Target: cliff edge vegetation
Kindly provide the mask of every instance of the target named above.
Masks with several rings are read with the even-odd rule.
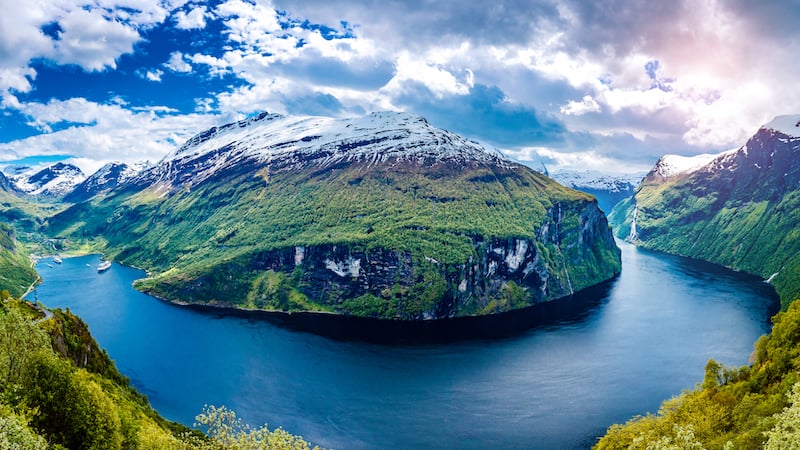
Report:
[[[752,365],[735,368],[727,368],[712,360],[707,363],[702,384],[697,387],[663,403],[658,413],[635,418],[623,425],[613,425],[595,446],[595,450],[618,449],[764,449],[777,450],[796,449],[800,444],[800,302],[794,301],[785,312],[778,313],[773,319],[774,326],[770,335],[761,337],[755,345]]]

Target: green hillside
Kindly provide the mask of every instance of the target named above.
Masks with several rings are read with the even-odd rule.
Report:
[[[25,249],[16,237],[16,233],[13,227],[7,223],[0,222],[0,285],[12,296],[18,297],[24,294],[27,290],[38,278],[38,276],[34,269]]]
[[[499,160],[443,160],[428,156],[417,159],[389,159],[380,163],[356,159],[321,168],[316,162],[301,161],[289,169],[273,161],[266,163],[215,154],[214,161],[228,157],[231,161],[202,181],[195,171],[182,175],[187,167],[203,166],[204,162],[164,163],[136,183],[77,205],[49,219],[48,233],[77,242],[91,242],[110,257],[148,270],[153,276],[137,287],[171,300],[283,311],[321,311],[397,319],[416,319],[492,313],[559,298],[613,277],[620,269],[619,254],[605,219],[592,197],[563,187],[528,168]],[[162,172],[187,181],[164,180]]]
[[[800,295],[800,227],[800,169],[795,162],[800,160],[799,138],[787,139],[785,135],[762,129],[740,150],[726,154],[707,167],[694,172],[667,177],[660,176],[653,170],[638,188],[633,198],[619,204],[609,217],[619,238],[631,237],[638,246],[705,260],[769,279],[781,298],[783,308]],[[635,213],[635,236],[630,236]]]

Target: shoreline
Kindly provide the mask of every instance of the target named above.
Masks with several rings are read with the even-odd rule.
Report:
[[[366,341],[382,344],[420,344],[488,339],[493,340],[517,336],[533,328],[549,324],[547,317],[573,315],[572,311],[577,308],[582,311],[596,307],[607,299],[611,287],[620,275],[616,275],[610,279],[566,296],[518,309],[485,315],[477,315],[417,320],[384,319],[346,315],[328,311],[290,311],[250,309],[235,305],[196,303],[169,299],[135,287],[136,282],[150,278],[150,273],[144,269],[115,262],[120,266],[140,270],[148,276],[133,280],[131,284],[135,290],[167,305],[192,310],[202,314],[237,317],[249,320],[264,320],[281,327],[319,335],[338,340]],[[87,256],[99,253],[72,254],[72,257]]]
[[[224,317],[228,316],[251,320],[265,320],[275,325],[296,331],[306,332],[341,341],[363,341],[386,345],[420,345],[459,342],[475,340],[494,340],[512,338],[534,328],[550,325],[554,317],[560,317],[559,323],[566,317],[580,318],[586,310],[591,310],[606,301],[611,288],[618,276],[568,296],[505,312],[479,316],[466,316],[421,320],[398,320],[351,316],[322,311],[298,311],[294,312],[248,309],[231,305],[203,304],[171,300],[143,291],[138,291],[168,305],[196,311],[201,314],[212,314]]]

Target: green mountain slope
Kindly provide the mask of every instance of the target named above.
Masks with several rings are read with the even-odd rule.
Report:
[[[431,127],[424,119],[401,114],[379,113],[357,119],[290,118],[267,115],[203,132],[157,165],[109,193],[77,205],[49,219],[49,232],[69,239],[102,242],[102,250],[115,259],[150,270],[153,276],[138,287],[170,300],[282,311],[319,311],[397,319],[424,319],[499,312],[557,298],[611,278],[620,271],[619,255],[605,218],[592,197],[563,187],[536,172],[489,153],[477,145],[451,133]]]
[[[784,308],[800,294],[800,167],[796,164],[800,159],[800,128],[794,125],[800,118],[784,116],[762,128],[742,148],[724,153],[688,170],[679,170],[681,160],[674,157],[664,157],[639,186],[633,198],[618,205],[609,217],[619,237],[628,238],[643,247],[706,260],[770,279],[781,298]]]
[[[18,241],[13,227],[9,224],[0,222],[0,286],[12,296],[18,297],[25,293],[28,288],[39,278],[24,248]]]

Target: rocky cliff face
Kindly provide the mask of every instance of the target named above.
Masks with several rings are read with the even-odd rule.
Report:
[[[501,312],[568,296],[593,284],[591,280],[608,278],[618,272],[618,266],[609,265],[602,257],[613,258],[615,246],[604,217],[593,204],[587,203],[579,213],[581,227],[565,227],[562,221],[563,205],[557,204],[537,231],[537,238],[484,238],[476,235],[469,239],[474,253],[463,263],[445,263],[426,256],[421,262],[410,252],[377,247],[367,249],[361,245],[333,244],[291,247],[265,251],[218,267],[213,274],[202,275],[174,291],[155,285],[149,289],[153,294],[200,303],[223,305],[241,305],[263,309],[303,310],[303,301],[295,304],[278,298],[278,289],[258,288],[245,291],[236,287],[242,273],[273,273],[277,279],[272,284],[280,284],[289,277],[292,285],[285,287],[302,295],[304,300],[342,314],[366,315],[395,319],[431,319]],[[567,258],[582,263],[577,267],[562,259],[554,260],[549,254],[550,248],[556,248]],[[610,251],[608,255],[598,255],[587,244],[599,242]],[[360,298],[365,302],[381,303],[377,310],[351,300]],[[430,301],[419,303],[427,295]]]
[[[143,289],[170,300],[285,311],[321,311],[375,317],[412,320],[495,313],[562,297],[615,276],[620,270],[619,254],[604,216],[592,197],[563,187],[544,176],[489,152],[476,144],[406,114],[380,113],[357,119],[294,118],[266,115],[203,132],[159,163],[101,197],[79,204],[50,220],[50,229],[72,239],[104,237],[109,255],[152,271],[153,277],[138,285]]]

